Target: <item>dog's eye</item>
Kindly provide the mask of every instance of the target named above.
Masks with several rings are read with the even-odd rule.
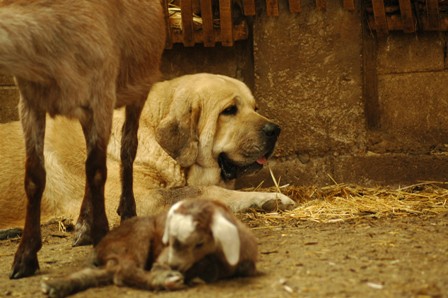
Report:
[[[199,249],[203,247],[204,246],[204,242],[200,242],[195,245],[195,249]]]
[[[237,113],[238,109],[236,105],[233,105],[226,108],[226,109],[222,111],[222,114],[225,115],[235,115]]]

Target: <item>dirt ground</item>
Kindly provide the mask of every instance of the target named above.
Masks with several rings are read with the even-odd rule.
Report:
[[[258,216],[243,216],[242,220],[252,227],[259,240],[259,258],[258,269],[263,273],[253,278],[228,280],[206,285],[199,285],[182,291],[153,293],[127,288],[112,286],[92,289],[79,293],[72,297],[151,297],[157,295],[161,297],[354,297],[448,297],[448,214],[429,216],[394,216],[377,219],[368,218],[331,223],[319,223],[308,221],[269,222]],[[72,234],[68,232],[59,232],[57,223],[43,227],[44,245],[39,254],[41,270],[39,274],[33,277],[17,280],[9,280],[8,276],[14,253],[19,239],[4,240],[0,242],[0,297],[43,297],[40,291],[40,281],[44,278],[58,277],[88,265],[91,247],[71,247]]]

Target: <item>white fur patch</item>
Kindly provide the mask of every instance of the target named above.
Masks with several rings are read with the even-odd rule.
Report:
[[[240,241],[238,229],[236,226],[227,219],[219,212],[215,212],[213,218],[211,229],[216,242],[220,245],[222,249],[228,263],[232,266],[236,265],[239,261],[240,255]]]
[[[169,235],[174,237],[182,243],[185,243],[188,238],[195,230],[197,223],[193,221],[193,216],[189,215],[174,213],[171,217],[169,222],[167,223],[169,226]]]

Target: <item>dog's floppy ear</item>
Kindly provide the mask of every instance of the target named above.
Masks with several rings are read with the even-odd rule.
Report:
[[[211,226],[211,230],[214,238],[217,244],[221,247],[225,257],[228,263],[232,266],[236,265],[238,263],[240,256],[240,242],[239,233],[237,227],[231,222],[220,212],[216,211],[213,215]]]
[[[198,137],[197,126],[199,119],[200,109],[193,107],[185,101],[181,103],[178,101],[174,100],[171,105],[170,111],[165,118],[161,121],[156,129],[156,140],[165,151],[174,159],[178,162],[181,167],[188,167],[194,164],[197,158],[199,142]]]

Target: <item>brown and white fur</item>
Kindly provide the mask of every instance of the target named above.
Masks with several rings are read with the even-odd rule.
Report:
[[[137,214],[145,216],[157,214],[183,198],[217,198],[237,213],[251,208],[268,211],[275,209],[291,208],[295,203],[284,194],[256,191],[238,191],[232,189],[237,176],[244,175],[263,166],[259,161],[265,161],[273,151],[278,135],[264,132],[265,128],[277,127],[273,122],[256,111],[256,102],[248,87],[241,81],[221,75],[203,73],[185,76],[154,84],[141,114],[138,136],[139,144],[134,165],[134,186]],[[45,160],[47,171],[47,181],[42,200],[41,220],[49,220],[55,217],[76,218],[83,194],[85,149],[82,131],[79,124],[62,117],[47,120],[47,131],[45,141]],[[9,141],[0,143],[3,160],[0,164],[1,177],[0,182],[0,229],[17,227],[24,218],[25,195],[19,177],[23,176],[23,141],[20,135],[20,122],[0,123],[0,139]],[[125,118],[123,110],[117,110],[114,114],[111,139],[109,143],[107,166],[109,170],[105,191],[107,216],[112,225],[120,222],[116,212],[120,195],[120,151],[121,127]],[[234,115],[225,112],[231,107],[239,109]],[[228,156],[225,164],[219,161],[222,155]],[[231,162],[234,166],[225,168]]]
[[[126,1],[112,0],[95,1],[47,0],[2,0],[0,4],[0,73],[13,75],[20,91],[19,111],[26,145],[25,190],[27,198],[26,220],[23,235],[14,259],[11,278],[18,278],[32,275],[39,268],[37,253],[41,247],[40,215],[41,199],[46,183],[46,172],[44,158],[44,142],[46,115],[61,115],[78,119],[82,126],[87,148],[87,159],[85,163],[85,192],[78,223],[78,244],[97,243],[107,232],[109,228],[104,206],[104,188],[107,176],[106,151],[111,131],[113,108],[126,105],[126,115],[122,131],[120,160],[122,183],[119,211],[122,220],[136,215],[132,186],[133,176],[133,163],[137,148],[137,131],[140,114],[150,88],[159,77],[159,65],[165,42],[165,22],[160,0],[130,0]],[[71,132],[67,131],[60,138],[69,138]]]
[[[189,200],[177,202],[168,212],[155,217],[137,217],[126,221],[106,235],[95,248],[94,264],[98,267],[84,269],[61,279],[43,281],[42,290],[51,297],[63,297],[95,286],[112,284],[129,286],[148,290],[167,289],[173,290],[181,288],[192,279],[198,277],[207,282],[212,282],[219,279],[237,276],[252,276],[256,274],[257,249],[257,241],[251,230],[233,216],[232,212],[220,202],[209,200]]]

